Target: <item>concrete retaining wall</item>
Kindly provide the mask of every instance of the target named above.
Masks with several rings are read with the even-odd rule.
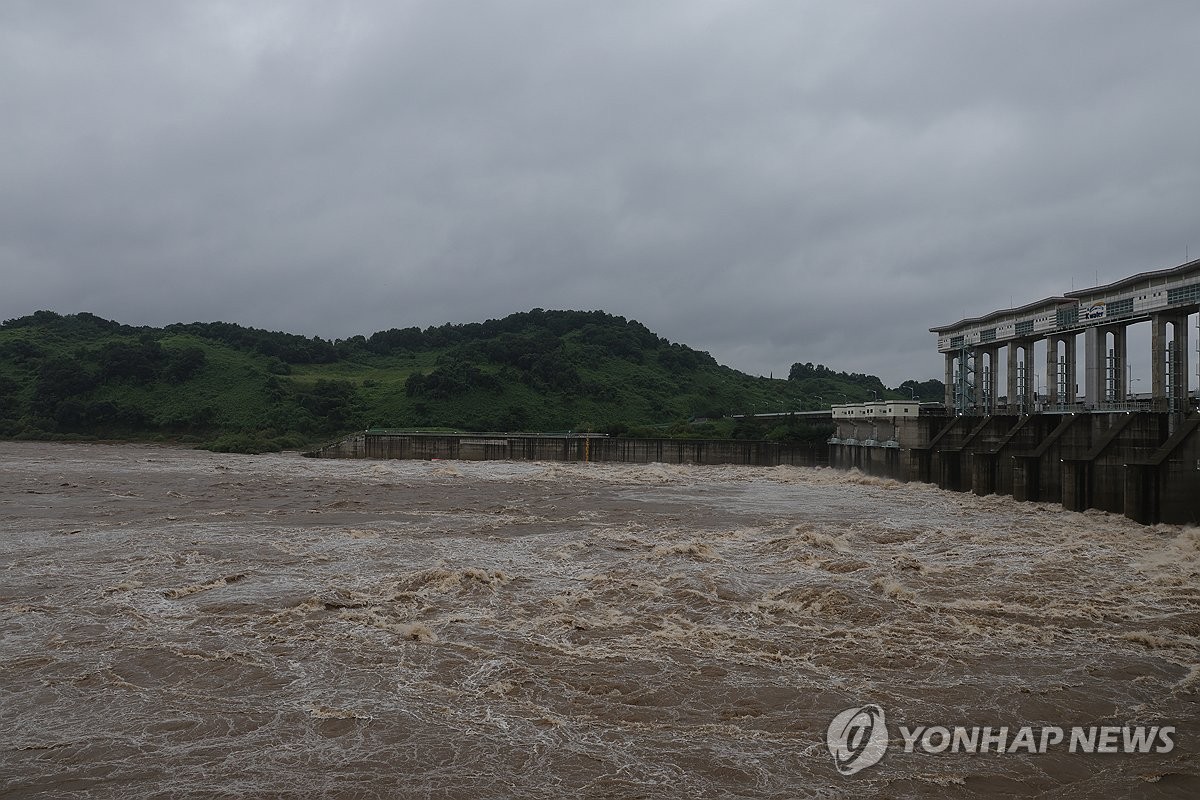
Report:
[[[828,445],[793,445],[751,440],[710,440],[644,439],[574,436],[532,436],[448,434],[373,434],[368,432],[354,435],[309,454],[315,457],[339,458],[422,459],[588,461],[610,461],[636,463],[739,464],[765,466],[787,465],[816,466],[828,464]]]

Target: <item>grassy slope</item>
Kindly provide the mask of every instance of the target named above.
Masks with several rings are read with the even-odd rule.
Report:
[[[606,396],[537,391],[520,381],[504,380],[501,392],[476,389],[463,395],[425,404],[433,407],[425,414],[418,409],[422,401],[406,396],[404,383],[413,372],[428,373],[435,365],[439,353],[421,353],[414,357],[369,357],[328,365],[306,365],[295,367],[290,378],[298,385],[313,386],[318,379],[347,380],[357,385],[368,424],[404,426],[496,427],[486,423],[511,406],[527,409],[532,429],[598,429],[615,425],[664,425],[675,421],[714,414],[811,409],[821,408],[821,401],[788,381],[751,377],[724,367],[708,367],[672,374],[651,358],[644,364],[634,364],[616,359],[579,363],[577,369],[586,382],[607,386]],[[870,394],[855,387],[842,387],[866,400]],[[500,376],[503,370],[485,366],[484,371]]]
[[[257,354],[244,352],[219,343],[191,336],[164,336],[159,341],[165,351],[172,352],[191,345],[204,350],[206,363],[194,377],[181,384],[158,381],[146,384],[129,381],[115,381],[102,384],[88,393],[89,400],[112,403],[142,411],[149,419],[148,431],[164,428],[174,430],[186,429],[193,415],[211,408],[212,416],[205,429],[250,429],[262,426],[269,407],[264,400],[265,383],[271,378],[269,359]],[[22,363],[0,356],[0,376],[9,377],[19,386],[17,394],[6,406],[36,410],[34,395],[41,363],[50,358],[77,358],[82,351],[95,351],[109,343],[137,341],[136,337],[114,333],[91,336],[84,339],[68,338],[51,331],[25,329],[13,331],[0,329],[0,347],[11,341],[26,341],[45,354],[40,358]],[[31,425],[37,425],[36,416],[27,413],[22,418]]]
[[[828,377],[796,381],[753,377],[716,364],[707,355],[660,340],[634,323],[611,317],[598,325],[602,334],[625,335],[636,325],[641,348],[620,357],[594,344],[596,330],[561,330],[551,341],[556,366],[547,380],[564,375],[576,381],[568,387],[548,388],[527,370],[480,353],[495,338],[476,333],[466,342],[378,353],[359,345],[342,347],[332,363],[285,363],[244,344],[232,344],[189,331],[125,327],[89,316],[38,315],[0,326],[0,436],[81,435],[211,439],[220,435],[241,434],[270,439],[288,436],[310,441],[369,426],[528,430],[656,430],[690,431],[682,421],[696,417],[818,408],[847,399],[869,399],[871,392],[856,383]],[[159,348],[159,368],[151,378],[112,377],[105,372],[104,349],[118,343]],[[442,396],[405,391],[409,377],[465,364],[494,380]],[[93,384],[65,399],[45,400],[46,363],[68,358]],[[203,351],[203,365],[181,382],[164,378],[164,365],[189,348]],[[706,435],[730,435],[732,422],[699,430]],[[546,331],[533,325],[511,336],[547,336]],[[343,393],[330,406],[321,393]]]

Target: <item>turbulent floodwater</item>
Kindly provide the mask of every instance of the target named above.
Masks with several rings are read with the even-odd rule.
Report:
[[[952,493],[828,470],[654,465],[311,460],[292,455],[241,457],[153,447],[0,443],[0,795],[6,797],[595,797],[782,798],[864,796],[1196,797],[1200,790],[1200,532],[1172,527],[1143,528],[1115,516]],[[1177,747],[1167,754],[905,754],[896,732],[884,761],[849,778],[838,774],[824,740],[836,713],[868,702],[885,708],[890,723],[945,725],[1175,725]]]

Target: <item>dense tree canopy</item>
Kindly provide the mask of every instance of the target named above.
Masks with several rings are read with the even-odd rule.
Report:
[[[533,429],[538,430],[589,429],[661,435],[756,435],[779,438],[819,437],[822,432],[794,422],[761,429],[745,422],[714,427],[714,419],[735,415],[819,408],[841,398],[861,399],[888,392],[876,376],[831,371],[823,365],[794,364],[787,381],[749,376],[717,364],[710,354],[661,338],[636,321],[598,311],[533,310],[479,323],[449,324],[428,328],[404,327],[333,341],[221,322],[176,324],[164,328],[132,327],[89,314],[61,315],[45,310],[0,324],[0,435],[37,436],[75,435],[216,437],[213,447],[245,450],[251,443],[308,440],[371,425],[441,427],[475,430]],[[916,393],[933,400],[939,382],[906,383],[898,397]]]

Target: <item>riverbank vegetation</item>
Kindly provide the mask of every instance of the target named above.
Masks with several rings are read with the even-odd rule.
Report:
[[[832,403],[928,394],[940,399],[940,382],[908,383],[890,390],[875,376],[837,372],[820,365],[796,363],[786,380],[752,376],[718,364],[708,353],[666,340],[635,321],[597,311],[551,311],[537,309],[486,322],[392,329],[338,341],[213,322],[136,328],[86,313],[63,315],[45,310],[0,324],[0,437],[26,439],[131,439],[187,442],[223,451],[249,452],[295,448],[368,427],[485,431],[593,431],[625,436],[732,437],[814,442],[828,436],[829,426],[807,424],[801,418],[741,419],[737,416],[824,409]]]

